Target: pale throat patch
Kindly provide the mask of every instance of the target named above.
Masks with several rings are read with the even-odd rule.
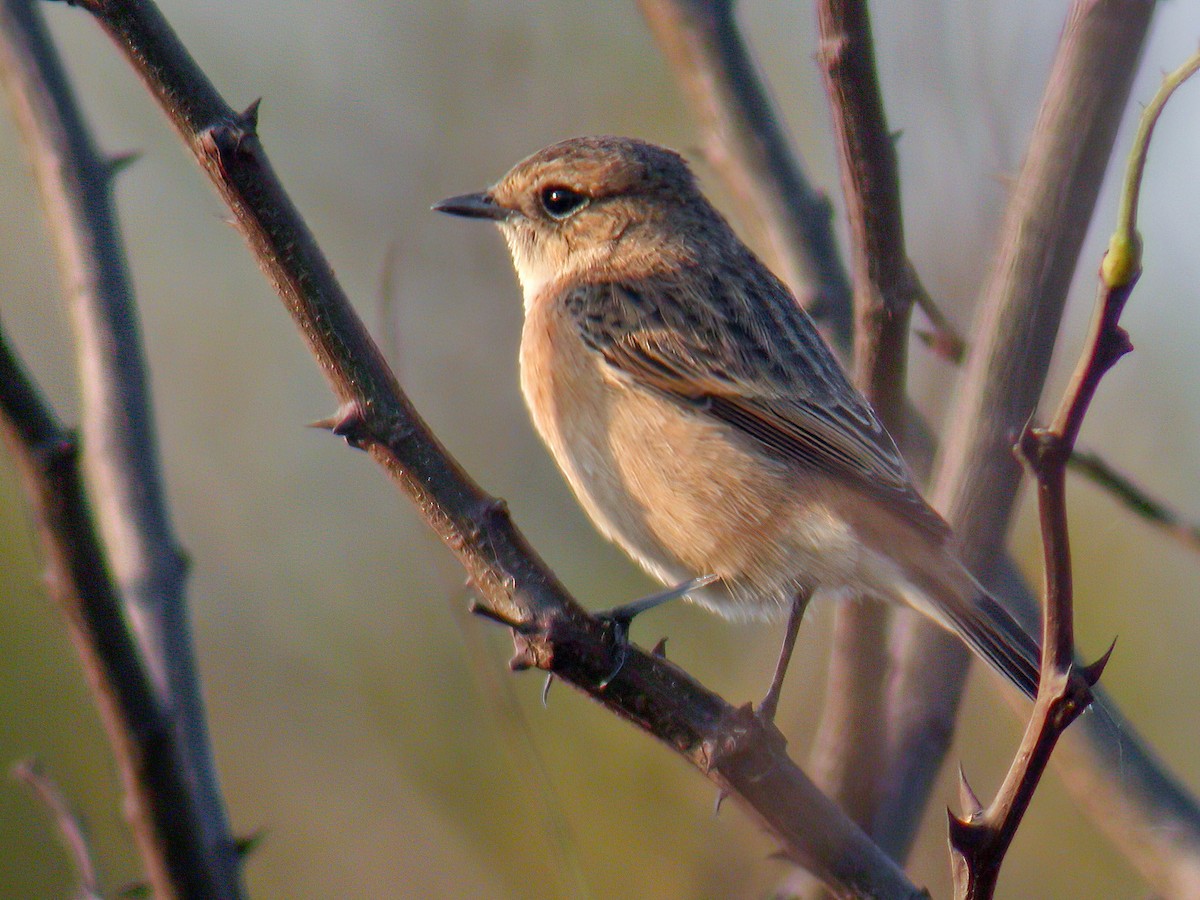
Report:
[[[575,244],[568,249],[564,242],[557,240],[550,242],[554,245],[548,253],[547,242],[533,237],[524,229],[501,222],[501,230],[508,246],[523,294],[525,311],[527,315],[536,297],[552,282],[566,279],[586,271],[611,254],[611,245],[607,242],[600,242],[593,246]]]

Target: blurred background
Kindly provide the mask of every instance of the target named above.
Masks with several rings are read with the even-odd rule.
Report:
[[[214,193],[135,78],[86,14],[52,3],[45,8],[103,149],[144,154],[118,182],[119,205],[140,304],[173,516],[194,565],[189,592],[219,766],[237,832],[266,834],[246,868],[253,897],[762,897],[783,875],[769,839],[733,804],[713,816],[714,788],[664,748],[559,684],[540,706],[541,677],[507,674],[508,635],[465,614],[464,573],[372,463],[326,433],[302,427],[334,409],[329,391]],[[260,132],[278,170],[423,415],[476,479],[509,502],[517,523],[582,601],[599,608],[646,594],[653,585],[589,526],[528,424],[516,384],[519,294],[498,234],[428,212],[435,199],[487,186],[523,155],[564,136],[604,132],[637,135],[687,151],[720,201],[673,80],[632,3],[432,2],[164,0],[163,11],[234,107],[263,96]],[[878,55],[891,127],[904,130],[899,146],[910,253],[931,293],[965,331],[1060,28],[1066,3],[906,1],[874,9]],[[1197,286],[1200,282],[1200,84],[1182,89],[1155,134],[1142,204],[1146,272],[1124,319],[1138,349],[1104,383],[1082,440],[1153,491],[1200,517]],[[1184,782],[1200,790],[1198,557],[1156,533],[1091,486],[1071,480],[1080,641],[1090,656],[1120,636],[1104,683]],[[122,819],[113,763],[59,618],[45,596],[26,511],[8,461],[0,458],[0,768],[36,755],[84,814],[107,889],[139,876]],[[70,340],[37,197],[14,126],[0,119],[0,255],[3,325],[64,417],[73,422],[77,406]],[[1053,774],[1044,782],[1002,875],[1001,897],[1139,897],[1148,889],[1073,806]],[[809,4],[742,1],[739,16],[812,179],[840,201]],[[668,634],[672,658],[735,703],[760,697],[775,661],[777,627],[726,624],[682,603],[638,620],[634,639],[647,645]],[[0,898],[65,897],[72,871],[44,814],[22,786],[0,776]],[[995,790],[1021,729],[988,678],[974,677],[951,760],[962,760],[981,796]],[[779,719],[802,760],[818,713],[830,607],[810,611]],[[1113,221],[1117,195],[1107,188],[1085,248],[1049,395],[1055,404],[1090,315],[1097,265]],[[1196,46],[1200,7],[1163,4],[1133,94],[1133,112]],[[911,873],[940,897],[948,892],[943,810],[957,795],[947,776],[931,804]],[[946,403],[954,371],[915,345],[913,394],[935,423]],[[1027,498],[1011,542],[1029,576],[1039,578],[1039,540]],[[390,306],[379,299],[388,248],[396,248]],[[1129,147],[1128,121],[1116,157]]]

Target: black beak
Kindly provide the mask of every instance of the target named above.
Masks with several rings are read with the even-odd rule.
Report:
[[[497,204],[489,193],[472,193],[448,198],[433,204],[432,210],[454,215],[469,218],[487,219],[495,221],[502,221],[510,216],[511,210]]]

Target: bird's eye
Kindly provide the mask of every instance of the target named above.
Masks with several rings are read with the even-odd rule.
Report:
[[[555,219],[564,219],[580,209],[587,203],[588,197],[570,188],[559,185],[553,185],[543,188],[540,194],[540,201],[547,214]]]

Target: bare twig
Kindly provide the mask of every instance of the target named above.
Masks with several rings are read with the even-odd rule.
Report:
[[[186,563],[172,530],[161,479],[152,410],[133,297],[111,195],[112,178],[132,157],[104,159],[95,147],[36,4],[30,0],[4,0],[0,6],[0,72],[32,161],[53,237],[75,333],[79,365],[84,466],[91,500],[109,562],[155,686],[159,704],[174,721],[209,853],[224,866],[225,894],[238,895],[238,864],[211,754],[184,593]]]
[[[865,4],[854,0],[824,0],[817,5],[820,34],[820,61],[837,136],[842,187],[850,226],[854,309],[854,380],[895,436],[904,435],[908,329],[913,299],[913,275],[906,256],[897,163],[876,74],[869,17]],[[842,603],[837,610],[825,704],[812,751],[813,774],[862,826],[870,828],[878,801],[877,785],[870,773],[881,772],[887,748],[886,717],[883,706],[890,658],[887,647],[889,612],[881,602]]]
[[[748,708],[734,709],[660,657],[615,648],[610,627],[584,613],[513,525],[504,505],[482,491],[444,450],[414,409],[350,305],[324,256],[276,177],[257,135],[257,102],[241,113],[233,112],[193,60],[154,5],[144,0],[82,0],[79,5],[91,12],[128,57],[232,210],[235,220],[293,316],[343,406],[331,427],[351,444],[367,451],[414,501],[430,526],[457,555],[486,602],[487,615],[512,627],[518,643],[517,668],[535,666],[549,670],[664,741],[727,790],[737,795],[780,840],[788,856],[848,895],[915,897],[918,891],[845,815],[813,786],[786,756],[782,739]],[[617,651],[626,657],[617,677],[611,677]]]
[[[28,785],[51,816],[61,839],[77,871],[79,884],[79,889],[76,896],[81,900],[101,900],[97,874],[83,825],[58,787],[34,760],[19,762],[13,769],[14,777]]]
[[[1076,449],[1068,463],[1069,469],[1078,473],[1111,495],[1139,517],[1158,527],[1165,533],[1190,550],[1200,551],[1200,522],[1191,521],[1160,498],[1155,497],[1126,475],[1115,468],[1099,454]]]
[[[0,429],[18,466],[37,526],[37,536],[47,565],[49,590],[62,610],[119,766],[128,816],[156,898],[224,898],[220,863],[208,853],[172,725],[159,705],[151,680],[125,624],[121,601],[108,574],[106,561],[88,511],[74,437],[61,427],[0,334]]]
[[[1049,363],[1067,291],[1144,40],[1154,3],[1125,0],[1076,0],[1069,13],[1029,149],[1001,230],[1001,243],[984,294],[962,384],[948,420],[953,424],[943,446],[930,497],[955,529],[964,561],[977,575],[986,576],[1001,549],[1021,473],[1009,449],[1035,407]],[[969,659],[964,648],[935,626],[909,619],[899,628],[897,654],[900,660],[892,691],[892,752],[886,777],[891,799],[882,809],[877,833],[894,852],[906,854],[950,736]]]
[[[1200,51],[1168,77],[1141,117],[1128,168],[1117,225],[1102,264],[1099,297],[1086,347],[1050,428],[1025,427],[1019,449],[1036,478],[1045,558],[1045,593],[1041,678],[1035,710],[1015,759],[994,801],[985,810],[970,809],[966,820],[950,816],[950,836],[957,897],[984,900],[992,896],[1001,863],[1059,737],[1091,701],[1090,687],[1099,679],[1110,654],[1076,672],[1074,660],[1073,588],[1065,493],[1066,468],[1089,406],[1104,375],[1133,347],[1118,321],[1141,272],[1141,239],[1136,228],[1137,203],[1150,138],[1162,110],[1174,91],[1200,68]]]
[[[702,131],[705,155],[726,183],[748,221],[762,222],[779,272],[814,318],[829,330],[835,343],[848,347],[851,333],[851,290],[838,253],[832,227],[832,209],[827,199],[810,185],[772,111],[767,92],[736,26],[731,0],[637,0],[640,8],[677,77]]]
[[[1164,896],[1186,896],[1200,891],[1200,811],[1193,796],[1168,770],[1097,685],[1095,706],[1103,712],[1084,717],[1068,734],[1055,757],[1075,799]],[[787,195],[786,182],[776,177],[776,168],[761,165],[760,146],[781,146],[771,138],[779,132],[778,119],[769,105],[753,107],[753,115],[738,106],[737,84],[752,83],[756,96],[766,96],[731,15],[702,16],[707,5],[696,0],[641,0],[658,40],[682,84],[697,119],[710,135],[705,142],[725,138],[718,171],[731,193],[753,204],[748,217],[766,219],[768,230],[803,241],[805,231],[768,220],[793,215],[803,204],[790,204],[781,211],[774,199]],[[908,723],[899,739],[908,743],[898,751],[915,777],[893,780],[897,804],[915,804],[910,815],[881,814],[876,838],[905,849],[910,845],[923,803],[904,793],[913,785],[913,797],[925,798],[951,739],[966,655],[950,643],[942,650],[960,658],[946,673],[948,686],[934,698],[908,696],[893,690],[889,703],[909,703],[909,709],[892,714],[891,721]],[[1102,5],[1089,29],[1099,37],[1088,42],[1089,50],[1107,61],[1104,31],[1115,28],[1113,63],[1127,71],[1134,69],[1150,9],[1143,3],[1131,19],[1128,33],[1120,10]],[[1040,615],[1035,599],[1009,557],[1001,557],[990,583],[1030,628],[1036,628]],[[924,622],[901,609],[893,624],[894,647],[906,656],[905,670],[927,665],[931,672],[941,671],[945,655],[922,656],[925,649],[941,635],[928,631],[915,644],[911,630]],[[934,444],[928,426],[910,410],[904,451],[916,470],[926,472]],[[848,288],[837,294],[843,307],[826,325],[844,323],[847,329],[825,328],[841,351],[848,352],[850,311]],[[1097,84],[1107,102],[1098,104],[1106,114],[1120,111],[1126,95],[1105,79]],[[1029,713],[1024,698],[1013,698],[1023,719]],[[1051,257],[1055,265],[1073,266],[1073,258]],[[739,122],[737,129],[720,130],[714,123]],[[1059,95],[1067,99],[1079,85],[1078,81]],[[929,762],[922,772],[914,767],[922,758]],[[989,493],[980,492],[980,505],[988,503]],[[802,256],[815,251],[801,248],[791,251]],[[721,44],[737,51],[713,52]],[[782,170],[800,168],[784,160]],[[1012,423],[1014,437],[1022,423]],[[1036,186],[1026,196],[1038,196]]]

